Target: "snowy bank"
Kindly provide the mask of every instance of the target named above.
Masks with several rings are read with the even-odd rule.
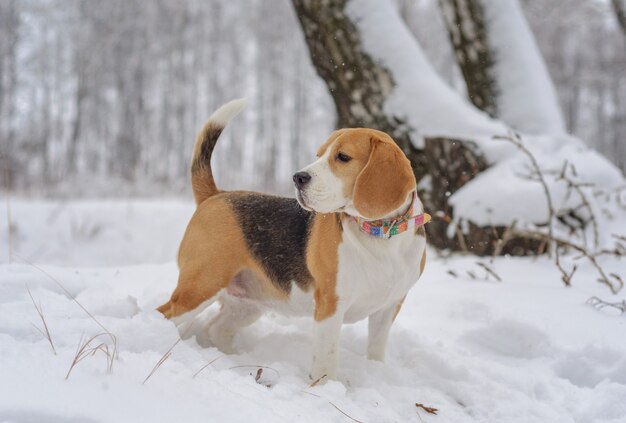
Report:
[[[311,321],[269,314],[242,332],[235,342],[240,354],[225,356],[214,348],[202,349],[192,339],[174,345],[179,336],[174,326],[154,310],[174,288],[178,269],[171,261],[164,264],[113,266],[111,257],[132,256],[137,244],[95,237],[79,246],[83,254],[73,253],[71,244],[55,243],[55,237],[68,237],[58,225],[41,226],[38,238],[24,237],[22,251],[44,242],[49,255],[43,270],[63,284],[117,339],[119,354],[111,374],[106,373],[106,357],[101,353],[83,359],[65,379],[80,340],[103,331],[46,275],[28,263],[0,264],[0,375],[0,421],[77,421],[100,422],[174,421],[197,422],[349,422],[337,408],[363,422],[542,422],[626,422],[626,337],[626,319],[608,310],[599,311],[585,303],[591,295],[607,296],[607,290],[594,282],[593,271],[583,264],[573,288],[563,288],[557,271],[547,259],[499,258],[490,266],[503,280],[488,279],[472,258],[438,259],[431,250],[424,275],[409,295],[391,331],[387,363],[369,362],[365,357],[367,325],[363,322],[343,327],[339,361],[339,381],[311,388],[307,377],[311,356]],[[110,233],[123,233],[137,221],[173,255],[190,209],[182,206],[174,213],[171,202],[67,203],[56,219],[60,223],[79,209],[94,222],[107,221]],[[13,210],[30,209],[29,221],[46,221],[54,205],[38,201],[20,201]],[[25,287],[42,308],[57,354],[53,353],[48,341],[33,326],[43,327]],[[163,260],[160,249],[148,249],[138,260],[156,263]],[[602,261],[609,271],[618,271],[624,264],[610,257]],[[440,409],[436,417],[414,407],[417,402]],[[170,347],[172,355],[143,383]],[[77,266],[75,260],[85,260],[89,252],[92,268]],[[121,219],[129,208],[133,210],[131,220]]]
[[[358,28],[364,49],[373,59],[391,72],[395,84],[385,104],[385,110],[389,115],[404,119],[413,130],[412,141],[421,149],[424,137],[448,137],[468,141],[486,158],[490,168],[452,195],[448,202],[454,206],[454,223],[463,227],[468,220],[479,225],[510,225],[516,221],[524,225],[546,225],[548,213],[546,197],[542,186],[535,178],[529,157],[513,143],[501,138],[511,137],[512,130],[500,121],[491,118],[449,87],[434,70],[419,45],[402,20],[393,1],[351,0],[345,10]],[[507,87],[503,105],[513,124],[531,133],[542,127],[547,135],[521,135],[522,144],[536,159],[542,172],[547,172],[546,179],[557,213],[578,207],[581,201],[578,195],[567,192],[566,184],[557,174],[566,165],[573,181],[587,185],[583,190],[598,205],[596,210],[609,209],[610,215],[596,215],[600,227],[600,248],[616,230],[626,227],[625,208],[617,205],[613,192],[626,184],[626,180],[615,165],[579,140],[562,132],[562,119],[555,104],[556,98],[546,79],[547,73],[535,45],[523,47],[525,56],[517,55],[516,43],[532,43],[532,37],[515,1],[485,2],[487,19],[494,25],[511,25],[505,30],[497,26],[492,29],[498,32],[495,48],[500,57],[496,67],[499,78]],[[524,79],[529,85],[518,84],[519,73],[527,67],[535,69],[537,75]],[[542,98],[527,98],[528,92],[543,92]],[[501,19],[500,15],[513,10],[509,19]],[[582,219],[589,219],[591,213],[583,211]],[[536,115],[543,115],[540,122]]]

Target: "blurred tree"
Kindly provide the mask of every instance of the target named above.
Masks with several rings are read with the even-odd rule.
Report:
[[[484,12],[481,0],[440,0],[439,3],[442,10],[450,41],[455,51],[455,56],[465,81],[469,98],[475,106],[494,117],[498,116],[498,107],[497,103],[498,89],[493,67],[494,63],[494,51],[488,46]]]
[[[15,123],[16,113],[16,105],[18,73],[18,64],[17,47],[19,40],[20,20],[19,2],[16,0],[0,1],[0,141],[0,155],[2,159],[2,171],[4,182],[10,189],[19,168],[16,151],[16,127]]]
[[[465,80],[469,98],[475,106],[504,121],[516,129],[529,133],[562,133],[565,129],[561,110],[553,83],[527,23],[518,0],[500,0],[496,2],[485,0],[439,0],[440,5],[451,43],[454,47],[456,59]]]
[[[614,12],[619,25],[625,37],[626,37],[626,5],[623,0],[611,0]]]

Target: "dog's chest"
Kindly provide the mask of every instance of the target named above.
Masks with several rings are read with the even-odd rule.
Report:
[[[339,264],[337,282],[337,292],[340,302],[346,307],[345,322],[354,322],[362,319],[381,309],[397,304],[404,297],[420,276],[420,262],[425,246],[425,237],[416,235],[411,231],[398,235],[390,239],[379,239],[363,233],[354,225],[346,225],[342,242],[338,248]]]

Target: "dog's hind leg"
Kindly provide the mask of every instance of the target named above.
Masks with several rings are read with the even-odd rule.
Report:
[[[169,301],[157,309],[166,317],[171,320],[180,328],[182,337],[189,337],[195,329],[191,327],[196,316],[217,300],[219,292],[228,285],[229,281],[233,278],[237,270],[226,267],[216,267],[212,269],[203,261],[196,263],[186,263],[180,270],[178,284]],[[183,327],[184,323],[189,323]]]
[[[254,301],[247,299],[243,299],[226,293],[219,295],[220,308],[219,312],[211,319],[205,327],[206,338],[197,337],[198,342],[204,346],[215,346],[223,352],[229,354],[235,352],[233,345],[234,337],[239,330],[254,323],[262,314],[262,310]]]

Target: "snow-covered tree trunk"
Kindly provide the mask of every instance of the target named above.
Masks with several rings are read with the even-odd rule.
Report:
[[[498,116],[497,101],[497,85],[493,67],[494,63],[493,51],[489,48],[486,42],[487,37],[484,19],[484,13],[482,5],[479,0],[440,0],[440,4],[451,43],[454,49],[457,60],[465,81],[469,98],[475,106],[494,117]]]
[[[554,86],[531,31],[524,16],[518,0],[440,0],[440,5],[451,42],[454,48],[457,61],[465,79],[469,98],[477,107],[500,119],[517,130],[530,134],[557,134],[565,132],[564,121]]]

